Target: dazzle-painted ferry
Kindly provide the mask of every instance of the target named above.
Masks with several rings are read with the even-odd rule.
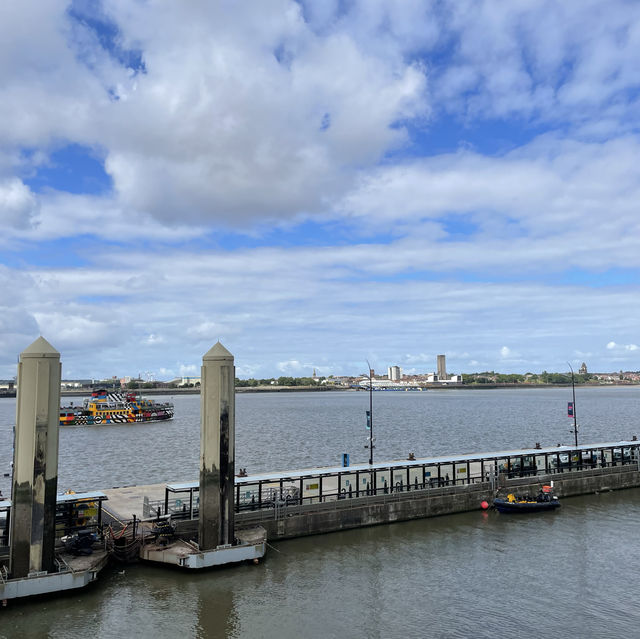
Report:
[[[82,406],[69,406],[60,408],[60,425],[94,425],[118,423],[132,423],[158,421],[172,419],[174,414],[174,407],[172,403],[158,403],[152,400],[144,399],[139,395],[130,392],[124,393],[109,393],[105,390],[98,390],[93,392],[90,398],[85,399]]]

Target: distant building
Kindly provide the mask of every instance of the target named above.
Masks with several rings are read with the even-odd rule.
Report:
[[[444,354],[440,355],[437,355],[437,376],[439,381],[443,381],[448,379],[446,368],[446,359]]]
[[[444,379],[441,379],[439,375],[435,373],[431,373],[426,376],[426,382],[431,384],[452,385],[462,385],[462,375],[452,375],[448,376]]]
[[[354,384],[354,378],[350,376],[330,376],[326,381],[328,385],[332,385],[348,387]]]
[[[402,369],[398,366],[389,366],[388,369],[388,379],[392,381],[398,381],[402,379]]]
[[[585,362],[583,362],[579,370],[579,373],[583,375],[587,374],[588,373],[587,368],[587,366]]]
[[[60,385],[62,390],[76,389],[85,388],[91,388],[94,380],[88,379],[78,379],[76,380],[62,380]]]
[[[78,389],[83,387],[83,383],[79,381],[61,381],[61,382],[60,386],[62,390],[69,389]]]
[[[371,383],[371,388],[374,390],[387,390],[391,389],[400,390],[400,389],[405,390],[412,386],[417,388],[417,384],[408,384],[403,381],[399,381],[395,382],[385,378],[376,379],[372,378]],[[365,390],[370,388],[369,377],[364,377],[357,381],[359,387]]]

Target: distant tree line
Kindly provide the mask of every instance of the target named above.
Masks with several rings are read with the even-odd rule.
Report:
[[[275,385],[280,386],[316,386],[321,384],[321,381],[325,379],[324,377],[320,378],[282,376],[278,378],[258,379],[251,378],[249,379],[236,379],[236,387],[251,387]]]
[[[528,373],[524,374],[503,374],[492,371],[486,371],[484,372],[469,374],[463,374],[463,384],[470,384],[560,384],[570,384],[572,379],[570,374],[562,373],[548,373],[546,370],[539,374]],[[589,381],[593,377],[588,374],[574,374],[574,380],[576,384],[583,384]]]
[[[143,382],[139,380],[132,380],[126,384],[126,388],[131,390],[140,389],[151,389],[160,387],[165,385],[163,384],[161,385],[157,382]]]
[[[282,376],[278,378],[254,379],[255,378],[246,379],[240,379],[236,378],[235,383],[236,387],[251,387],[275,385],[280,386],[319,386],[324,378],[300,377]],[[144,382],[140,380],[132,380],[124,386],[130,390],[159,388],[167,385],[163,383],[153,382]],[[189,383],[184,385],[185,388],[197,388],[201,386],[199,381],[194,383]]]

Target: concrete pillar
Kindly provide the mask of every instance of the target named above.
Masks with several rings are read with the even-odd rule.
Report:
[[[234,544],[234,480],[235,470],[234,463],[235,441],[235,371],[233,355],[218,341],[204,356],[201,371],[201,450],[199,506],[199,545],[202,550],[211,550],[222,544]]]
[[[42,336],[21,353],[18,368],[18,382],[13,475],[10,544],[10,570],[12,578],[25,577],[31,572],[54,571],[55,519],[58,465],[58,440],[60,405],[60,384],[61,374],[60,355]]]

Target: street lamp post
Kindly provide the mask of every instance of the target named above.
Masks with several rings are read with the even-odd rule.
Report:
[[[569,366],[571,371],[572,387],[572,399],[573,397],[572,407],[574,426],[573,430],[575,442],[575,447],[578,448],[578,433],[577,416],[575,396],[575,389],[574,372],[571,363],[567,362]]]
[[[371,367],[368,360],[367,361],[369,382],[369,407],[367,423],[369,430],[369,442],[368,446],[369,450],[369,465],[373,465],[373,451],[374,447],[373,442],[373,421],[372,398],[372,380]]]

